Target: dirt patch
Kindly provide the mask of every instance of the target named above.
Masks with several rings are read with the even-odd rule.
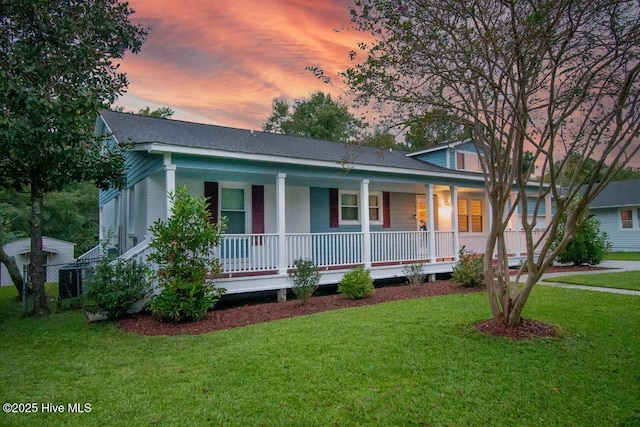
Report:
[[[360,300],[352,300],[342,295],[336,294],[312,297],[306,305],[301,305],[297,300],[291,300],[281,303],[248,304],[227,308],[214,310],[208,313],[203,320],[191,323],[175,324],[161,322],[149,314],[142,314],[129,317],[120,321],[119,326],[122,330],[143,335],[180,335],[199,334],[271,321],[337,309],[381,303],[391,301],[450,294],[478,292],[485,289],[473,288],[465,288],[446,280],[440,280],[416,286],[402,285],[376,288],[375,293],[372,297]],[[503,328],[486,322],[475,327],[480,331],[493,335],[514,338],[523,338],[555,336],[539,322],[523,321],[522,325],[514,328]],[[594,267],[551,267],[547,272],[560,272],[587,271],[595,269]]]
[[[506,338],[514,340],[555,337],[558,335],[556,328],[546,323],[532,320],[522,319],[518,325],[514,326],[509,326],[497,323],[490,319],[474,322],[474,328],[479,332],[494,336],[495,337]]]

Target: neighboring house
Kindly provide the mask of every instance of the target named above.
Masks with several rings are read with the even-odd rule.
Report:
[[[42,241],[46,267],[46,282],[58,282],[58,269],[74,260],[74,243],[73,243],[43,236]],[[14,257],[18,267],[23,274],[30,261],[30,238],[23,238],[4,245],[4,249],[7,254]],[[0,286],[12,285],[13,283],[4,264],[2,264],[0,272]]]
[[[610,182],[606,187],[593,201],[590,206],[590,211],[601,223],[601,230],[607,233],[608,238],[612,245],[611,251],[634,252],[640,252],[640,179],[617,181]]]
[[[491,213],[485,200],[483,175],[477,171],[459,170],[450,161],[439,166],[427,158],[452,145],[413,154],[275,134],[104,111],[97,120],[96,133],[108,136],[112,141],[131,142],[132,146],[127,155],[127,187],[122,191],[112,190],[100,192],[100,238],[112,232],[117,249],[127,257],[144,257],[148,250],[148,228],[155,221],[170,216],[171,204],[167,194],[186,184],[192,195],[209,197],[212,218],[228,217],[228,227],[218,252],[224,267],[219,282],[230,293],[287,288],[287,272],[298,258],[311,258],[322,272],[321,283],[335,283],[354,265],[365,265],[374,279],[401,276],[404,264],[422,262],[427,274],[450,272],[457,261],[459,247],[463,245],[476,252],[483,252]],[[520,215],[515,215],[509,232],[510,252],[516,257],[525,245],[518,232]],[[473,163],[472,144],[465,142],[458,145],[464,152],[465,166]],[[541,226],[548,219],[550,202],[538,212]],[[445,159],[459,156],[445,153]]]

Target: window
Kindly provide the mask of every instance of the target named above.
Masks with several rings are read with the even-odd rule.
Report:
[[[465,169],[465,153],[463,152],[456,152],[456,168],[459,169]]]
[[[351,192],[341,192],[340,197],[340,223],[358,223],[360,218],[359,217],[358,194]]]
[[[483,204],[481,200],[475,199],[458,199],[458,228],[459,232],[469,232],[480,233],[484,231]]]
[[[246,216],[244,194],[244,189],[240,188],[221,188],[221,216],[228,217],[226,234],[244,234],[245,232]]]
[[[360,224],[360,209],[359,204],[360,196],[358,192],[342,190],[341,189],[339,197],[339,218],[340,224]],[[383,205],[382,193],[376,192],[369,193],[369,215],[370,223],[375,224],[383,224]]]
[[[381,202],[381,197],[377,194],[369,194],[369,210],[370,222],[374,223],[378,223],[382,221],[381,207],[382,209]]]
[[[623,229],[629,229],[633,228],[633,222],[632,213],[633,213],[631,209],[621,209],[620,213],[621,217],[621,224]]]

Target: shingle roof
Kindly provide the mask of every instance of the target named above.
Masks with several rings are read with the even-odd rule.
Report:
[[[640,179],[633,179],[635,180],[614,181],[608,184],[598,196],[593,201],[590,206],[592,208],[598,208],[624,206],[635,205],[640,205]]]
[[[409,157],[403,151],[385,151],[374,148],[292,136],[181,121],[155,118],[132,114],[104,110],[101,114],[116,138],[121,142],[131,141],[136,144],[155,143],[194,148],[212,149],[231,152],[275,156],[282,157],[284,162],[293,162],[297,159],[316,160],[331,162],[343,162],[346,155],[350,163],[445,173],[451,173],[450,170]]]

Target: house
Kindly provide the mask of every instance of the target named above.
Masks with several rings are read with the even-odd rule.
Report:
[[[406,263],[423,263],[427,274],[451,272],[462,245],[476,252],[483,252],[491,213],[485,200],[483,175],[474,168],[468,169],[458,162],[438,165],[430,161],[431,156],[441,156],[440,150],[451,150],[448,157],[458,159],[458,152],[464,151],[464,166],[473,164],[470,144],[448,145],[414,154],[268,133],[104,111],[97,119],[95,131],[108,137],[108,141],[132,142],[132,147],[127,155],[127,184],[124,190],[102,191],[99,196],[100,230],[101,239],[111,231],[118,249],[126,257],[143,257],[148,253],[149,225],[170,215],[171,205],[168,193],[185,184],[192,195],[209,197],[213,218],[228,217],[228,227],[217,254],[223,264],[223,273],[217,282],[231,294],[289,287],[286,274],[298,257],[312,259],[322,272],[321,284],[336,283],[352,266],[365,265],[374,279],[403,276],[402,270]],[[509,232],[510,250],[516,260],[524,247],[515,215]],[[537,211],[543,226],[550,212],[549,203]]]
[[[640,252],[640,179],[615,181],[608,184],[604,190],[590,203],[590,212],[601,222],[601,230],[606,232],[612,245],[611,250],[625,252]]]
[[[46,282],[53,282],[58,280],[58,270],[63,266],[73,261],[75,244],[73,243],[43,236],[42,241],[46,267]],[[4,245],[4,249],[7,254],[15,258],[17,265],[21,272],[24,272],[30,261],[30,253],[31,249],[30,242],[30,238],[23,238]],[[4,264],[2,264],[0,271],[0,286],[12,285],[13,283]]]

